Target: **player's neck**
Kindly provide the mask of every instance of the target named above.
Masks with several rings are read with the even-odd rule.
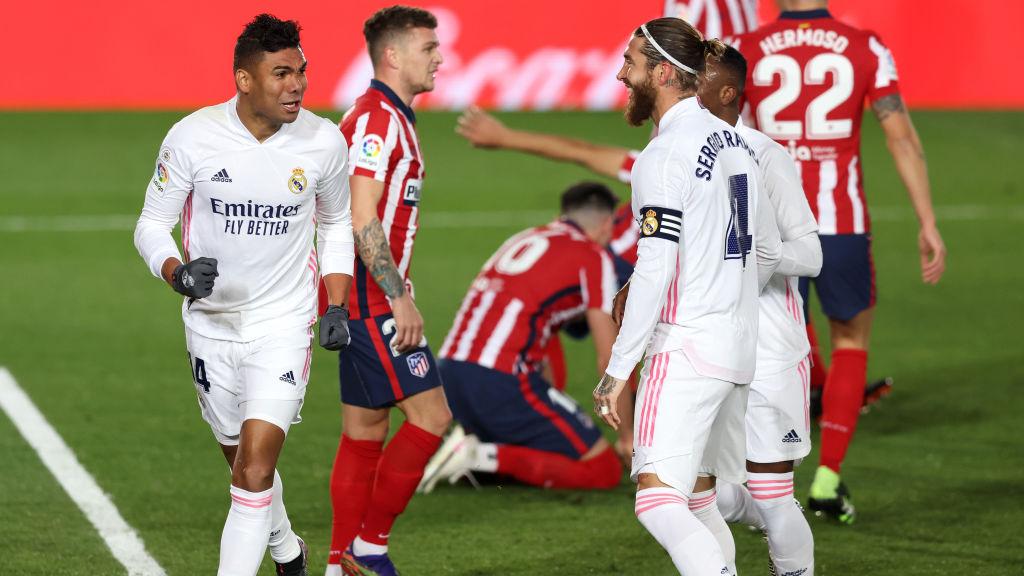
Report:
[[[240,121],[258,142],[262,143],[280,130],[282,124],[274,122],[259,113],[250,106],[245,99],[240,97],[236,104],[236,112]]]
[[[724,109],[721,119],[727,123],[731,126],[735,126],[738,124],[740,116],[739,109],[732,107]]]
[[[790,12],[794,12],[814,10],[825,9],[829,8],[827,0],[789,0],[783,4],[785,5],[783,11]]]
[[[686,99],[697,95],[694,91],[686,91],[681,93],[674,90],[663,90],[658,92],[651,118],[656,126],[660,126],[661,119],[673,106]]]
[[[396,76],[392,77],[382,74],[375,74],[374,79],[386,85],[405,105],[411,109],[413,99],[416,95],[409,87],[403,85]]]

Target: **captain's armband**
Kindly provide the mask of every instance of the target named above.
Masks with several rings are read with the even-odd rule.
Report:
[[[655,206],[645,206],[640,211],[639,223],[640,229],[640,239],[647,238],[659,238],[679,243],[682,221],[682,211]]]

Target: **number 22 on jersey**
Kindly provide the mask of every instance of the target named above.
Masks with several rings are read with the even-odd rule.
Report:
[[[814,140],[848,138],[852,132],[852,118],[828,119],[829,114],[848,100],[854,89],[854,70],[850,60],[841,54],[823,53],[812,57],[802,70],[797,60],[791,56],[780,54],[769,55],[759,61],[755,67],[752,76],[754,85],[765,87],[773,85],[776,74],[781,78],[779,88],[761,101],[756,110],[757,122],[762,132],[776,140],[792,140],[804,138]],[[807,106],[804,120],[779,120],[778,115],[799,99],[804,86],[820,86],[825,84],[830,75],[832,79],[832,86],[812,100]]]

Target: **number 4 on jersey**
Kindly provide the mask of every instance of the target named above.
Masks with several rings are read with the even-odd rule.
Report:
[[[729,198],[731,214],[726,240],[725,260],[741,259],[744,269],[746,265],[746,258],[751,250],[752,236],[749,232],[748,191],[748,178],[746,173],[729,177],[730,194]]]

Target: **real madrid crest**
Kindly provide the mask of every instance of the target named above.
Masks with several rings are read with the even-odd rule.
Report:
[[[301,194],[306,190],[307,184],[307,180],[304,174],[304,170],[301,168],[294,168],[291,175],[288,180],[288,187],[291,192],[295,194]]]
[[[642,233],[646,236],[652,235],[657,231],[659,226],[656,212],[653,210],[649,210],[645,213],[641,228]]]

